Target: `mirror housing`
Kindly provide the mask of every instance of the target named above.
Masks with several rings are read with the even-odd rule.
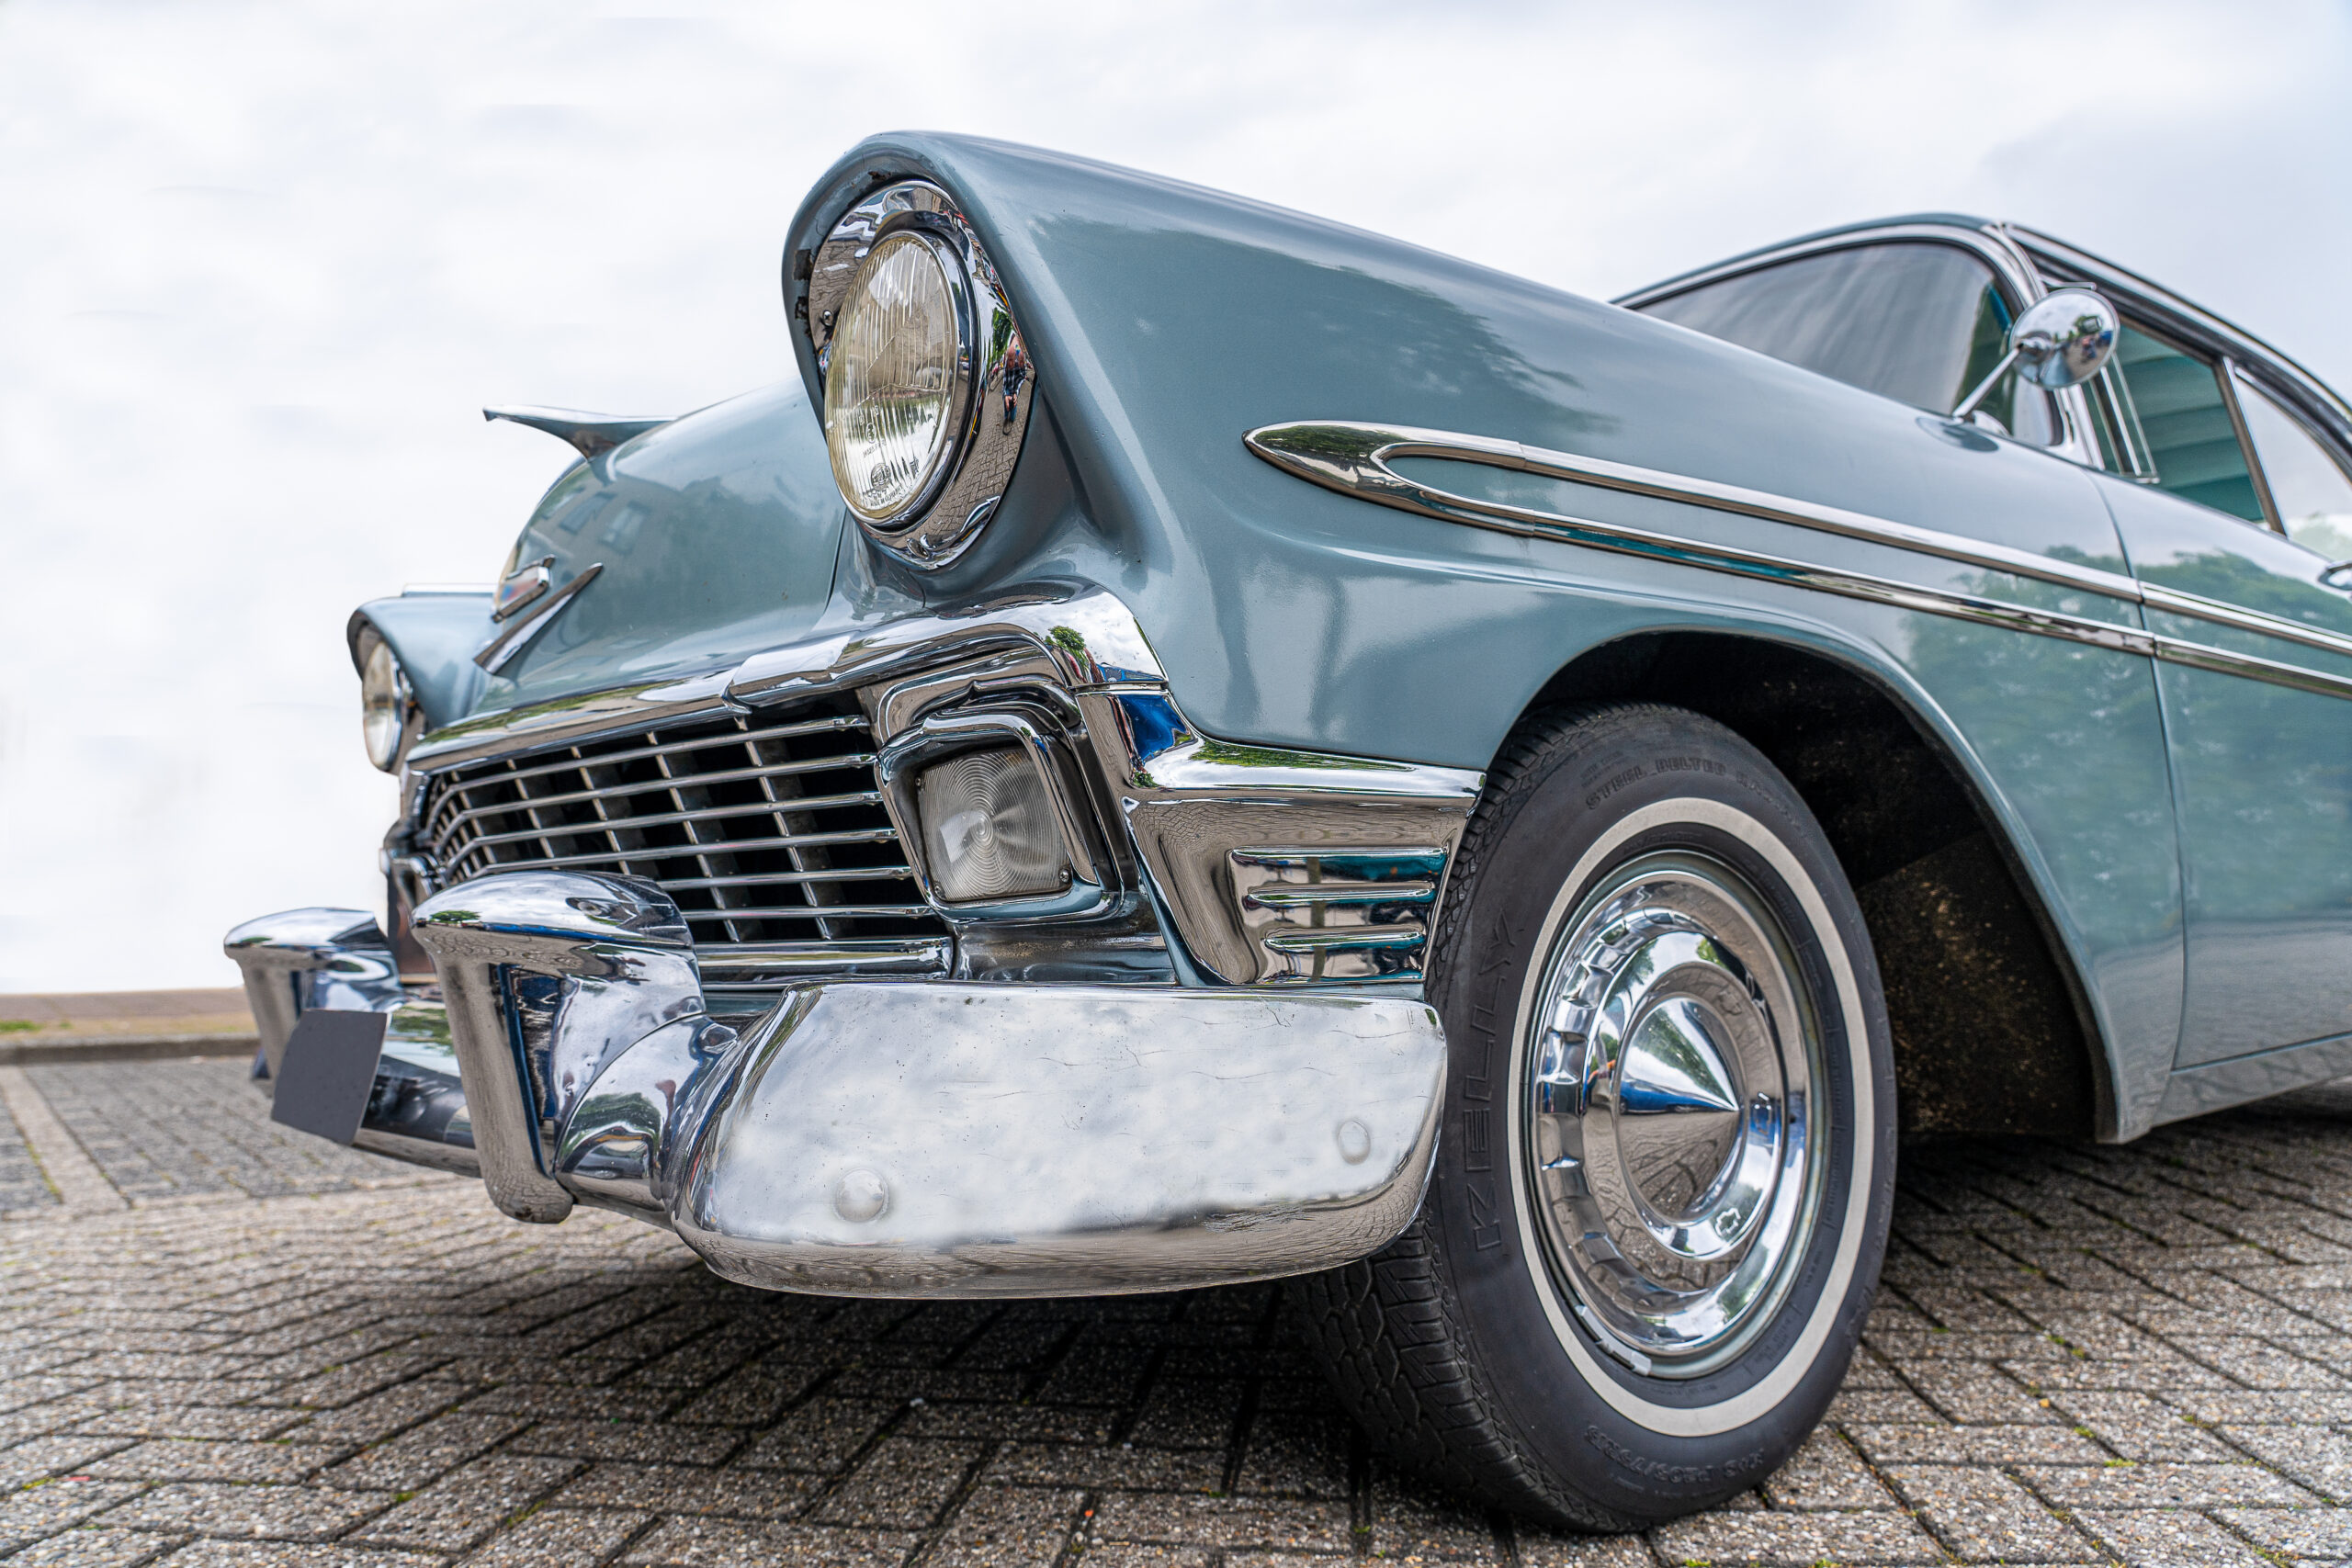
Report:
[[[2115,309],[2101,296],[2085,288],[2057,289],[2021,312],[2007,330],[2006,355],[1952,412],[1954,420],[1964,420],[2012,368],[2028,383],[2052,391],[2077,386],[2094,377],[2109,363],[2122,326]]]

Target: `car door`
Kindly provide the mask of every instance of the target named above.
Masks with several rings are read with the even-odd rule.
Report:
[[[2154,482],[2104,477],[2101,481],[2135,574],[2147,589],[2146,626],[2155,638],[2183,863],[2188,953],[2178,1069],[2340,1038],[2352,1049],[2352,599],[2326,580],[2331,559],[2352,554],[2352,485],[2341,462],[2297,415],[2216,353],[2129,315],[2115,359],[2144,438]],[[2213,1090],[2217,1101],[2253,1090],[2241,1074]],[[2317,1073],[2280,1061],[2278,1088]],[[2192,1092],[2172,1110],[2196,1110]]]

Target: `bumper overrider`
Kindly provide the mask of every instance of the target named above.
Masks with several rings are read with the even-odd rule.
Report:
[[[584,1202],[670,1226],[721,1276],[764,1289],[903,1297],[1086,1294],[1190,1287],[1323,1269],[1374,1252],[1412,1220],[1430,1170],[1445,1070],[1444,1036],[1419,990],[1419,953],[1476,776],[1205,746],[1182,724],[1133,632],[1121,663],[1091,655],[1084,603],[997,616],[998,637],[976,638],[968,621],[893,639],[887,660],[816,649],[797,686],[854,689],[875,719],[886,789],[897,760],[932,756],[964,734],[1013,735],[1054,782],[1085,893],[1024,920],[1066,941],[1044,982],[990,964],[989,934],[1022,914],[940,905],[964,954],[933,978],[808,975],[808,954],[747,1013],[739,985],[710,992],[684,913],[653,880],[605,872],[542,867],[475,875],[394,911],[435,973],[402,976],[385,932],[362,911],[309,908],[252,921],[229,934],[264,1041],[256,1077],[287,1083],[322,1013],[383,1020],[354,1145],[421,1164],[479,1174],[498,1208],[516,1219],[553,1224]],[[1168,953],[1158,983],[1086,983],[1087,930],[1116,932],[1102,976],[1133,982],[1138,931],[1157,927]],[[586,732],[572,719],[560,734],[503,739],[518,753]],[[910,845],[921,836],[910,791],[890,807]]]

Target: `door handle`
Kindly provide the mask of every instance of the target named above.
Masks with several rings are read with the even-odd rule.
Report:
[[[2335,587],[2345,587],[2348,585],[2336,581],[2338,574],[2352,570],[2352,558],[2335,562],[2322,568],[2317,574],[2318,581],[2324,585]]]

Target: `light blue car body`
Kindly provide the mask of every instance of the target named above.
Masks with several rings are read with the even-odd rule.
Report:
[[[363,612],[395,647],[436,730],[611,689],[679,680],[833,630],[947,609],[1038,582],[1103,588],[1133,611],[1191,722],[1225,740],[1482,770],[1558,672],[1624,639],[1678,632],[1726,636],[1724,682],[1742,680],[1738,647],[1793,647],[1853,672],[1896,705],[1962,779],[2036,910],[2094,1044],[2102,1136],[2132,1136],[2160,1121],[2352,1066],[2352,710],[2340,695],[1689,564],[1464,525],[1304,483],[1244,447],[1253,428],[1317,419],[1460,432],[1761,491],[2174,586],[2352,637],[2352,608],[2284,538],[2216,545],[2220,528],[2256,531],[2172,497],[1656,320],[1358,231],[1170,181],[989,141],[917,134],[869,141],[826,175],[794,220],[786,264],[880,176],[930,178],[953,193],[999,266],[1037,372],[1040,405],[1006,502],[974,547],[948,569],[924,574],[885,558],[852,525],[828,468],[807,343],[799,377],[692,413],[567,470],[531,514],[516,558],[551,557],[556,585],[594,562],[603,572],[543,637],[492,677],[469,659],[493,630],[481,597],[379,600]],[[2335,677],[2352,677],[2352,656],[1858,538],[1721,509],[1465,464],[1408,458],[1397,468],[1455,492],[2218,646]]]

